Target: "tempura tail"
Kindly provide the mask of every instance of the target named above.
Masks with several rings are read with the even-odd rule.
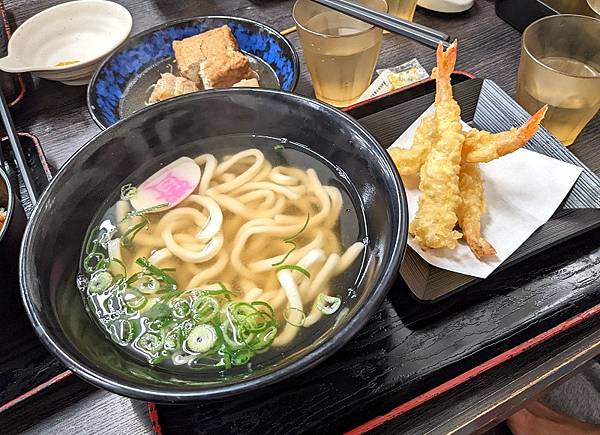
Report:
[[[473,253],[479,258],[486,256],[494,256],[496,252],[492,245],[481,236],[481,228],[480,221],[482,216],[485,211],[485,203],[483,182],[480,173],[479,164],[475,163],[462,163],[459,178],[459,183],[460,193],[462,200],[457,210],[458,221],[464,237]]]
[[[436,75],[436,112],[435,119],[438,138],[434,143],[420,171],[420,183],[419,188],[421,192],[418,211],[409,229],[418,244],[426,248],[455,248],[458,239],[462,236],[460,232],[453,230],[458,220],[456,210],[460,204],[459,179],[462,145],[465,138],[460,120],[460,108],[453,98],[450,77],[455,65],[457,48],[457,43],[455,40],[444,53],[442,46],[438,45],[437,56],[438,69]]]
[[[398,170],[401,175],[412,175],[418,173],[430,150],[435,139],[436,127],[435,115],[433,114],[423,118],[415,133],[412,147],[408,149],[392,148],[388,150]]]
[[[498,133],[493,134],[489,132],[472,129],[467,133],[464,145],[464,153],[466,161],[472,163],[485,163],[510,153],[524,146],[537,132],[547,110],[547,104],[540,109],[524,124],[521,127]]]

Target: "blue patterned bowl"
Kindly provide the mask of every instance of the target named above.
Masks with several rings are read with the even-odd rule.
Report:
[[[145,96],[141,95],[148,89],[148,84],[153,83],[173,58],[172,41],[182,39],[226,24],[230,27],[242,51],[262,64],[273,76],[274,87],[290,92],[295,89],[299,74],[299,63],[298,56],[294,48],[287,39],[273,28],[249,19],[223,16],[206,16],[169,22],[150,29],[132,37],[115,49],[111,56],[107,58],[95,73],[88,87],[87,96],[88,108],[93,119],[103,130],[144,106]],[[152,77],[151,82],[140,77]]]

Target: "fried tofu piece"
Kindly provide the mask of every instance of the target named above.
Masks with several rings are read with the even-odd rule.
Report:
[[[168,99],[177,96],[198,91],[199,89],[195,83],[183,77],[177,77],[170,73],[163,73],[155,85],[153,91],[148,100],[149,103],[154,103]]]
[[[248,79],[244,79],[233,85],[233,87],[259,87],[259,83],[257,79],[255,78],[252,78]]]
[[[239,51],[239,46],[229,27],[225,25],[179,41],[173,41],[173,48],[179,70],[183,76],[195,82],[201,82],[205,89],[230,87],[244,79],[258,78],[256,74],[252,69],[249,62],[245,55]]]

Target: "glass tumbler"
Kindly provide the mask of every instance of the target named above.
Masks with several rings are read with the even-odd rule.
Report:
[[[392,15],[402,18],[406,20],[412,21],[414,16],[418,0],[387,0],[389,12]]]
[[[600,107],[600,19],[578,15],[555,15],[540,19],[527,27],[523,33],[520,63],[518,73],[516,96],[518,103],[532,114],[546,103],[548,108],[543,124],[551,133],[565,145],[572,144],[581,131],[597,112]]]
[[[382,40],[381,29],[308,0],[297,0],[293,8],[293,13],[305,59],[317,98],[338,107],[344,107],[353,103],[369,87],[379,54]],[[385,0],[359,0],[358,2],[378,11],[387,12],[387,4]]]

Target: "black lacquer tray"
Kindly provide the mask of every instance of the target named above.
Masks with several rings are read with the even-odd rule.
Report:
[[[384,303],[365,328],[334,356],[315,368],[297,377],[242,397],[183,406],[149,404],[150,414],[156,432],[165,434],[224,433],[272,434],[362,432],[379,427],[384,430],[389,421],[515,356],[575,327],[594,320],[600,312],[600,232],[591,225],[585,235],[578,234],[549,250],[523,257],[520,261],[461,292],[449,296],[440,303],[425,304],[417,303],[403,281],[399,278]],[[358,118],[394,107],[408,100],[414,102],[433,91],[434,83],[424,82],[390,96],[385,96],[350,109],[350,113]],[[482,81],[470,80],[456,85],[458,101],[473,91],[477,103]],[[599,210],[569,211],[570,219],[577,223],[577,213],[585,214],[591,221],[600,217]],[[416,117],[406,120],[406,127],[432,102],[426,96]],[[391,140],[403,131],[393,124],[394,131],[387,132]],[[465,80],[465,75],[454,76],[454,84]]]
[[[600,179],[545,129],[541,128],[525,147],[530,150],[584,168],[574,186],[552,218],[540,228],[498,268],[503,269],[517,263],[530,256],[552,247],[559,243],[600,226]],[[529,116],[521,107],[493,82],[489,80],[475,79],[454,86],[454,94],[461,107],[461,118],[471,126],[493,132],[500,132],[522,124]],[[423,113],[434,102],[434,93],[430,92],[407,101],[399,94],[386,96],[374,102],[367,101],[346,110],[357,119],[378,139],[382,146],[387,147]],[[418,301],[429,303],[439,301],[456,291],[465,291],[480,279],[475,278],[439,269],[428,264],[415,252],[409,248],[401,267],[401,274]]]
[[[0,305],[0,371],[0,413],[42,388],[46,382],[65,371],[64,367],[48,353],[35,334],[23,307],[17,282],[8,283],[4,282],[0,287],[2,291],[2,301]],[[39,195],[53,177],[38,139],[33,135],[26,133],[18,133],[26,163],[30,170],[34,188]],[[8,137],[0,138],[1,150],[15,178],[14,182],[19,185],[19,198],[28,216],[32,210],[32,205],[13,157]]]

